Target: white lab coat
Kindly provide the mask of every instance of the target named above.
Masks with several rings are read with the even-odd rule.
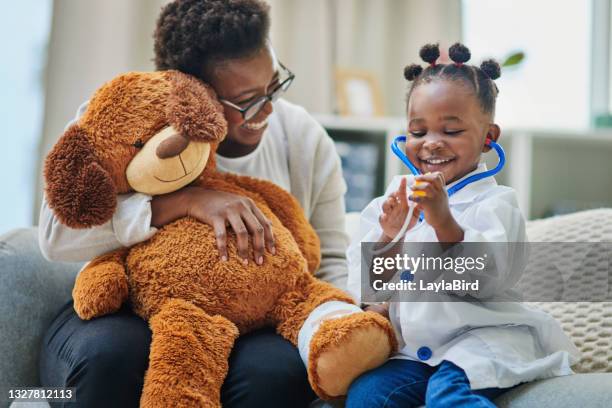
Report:
[[[465,371],[473,390],[493,387],[504,388],[536,379],[572,374],[571,366],[579,357],[578,351],[559,325],[550,315],[517,302],[492,302],[482,298],[482,294],[501,296],[519,280],[522,269],[514,267],[500,273],[480,288],[481,302],[390,302],[390,318],[398,336],[399,352],[393,358],[409,359],[436,366],[444,360],[451,361]],[[518,207],[514,189],[498,185],[493,177],[488,177],[467,185],[449,198],[449,205],[452,215],[464,231],[464,242],[526,242],[525,223]],[[359,236],[353,237],[348,251],[349,273],[348,290],[359,300],[361,295],[361,242],[376,242],[383,233],[378,222],[384,200],[399,187],[401,175],[393,179],[384,196],[374,200],[361,212]],[[404,242],[438,242],[433,229],[425,220],[406,233]],[[476,170],[464,177],[487,170],[481,163]],[[524,258],[526,254],[517,254],[516,259]],[[417,352],[425,348],[426,354]]]

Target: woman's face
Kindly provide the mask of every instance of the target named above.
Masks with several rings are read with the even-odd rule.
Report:
[[[496,142],[500,131],[497,125],[491,123],[491,118],[483,112],[474,93],[466,86],[458,82],[443,80],[438,80],[418,85],[412,92],[408,106],[408,127],[409,133],[406,144],[406,154],[415,166],[423,173],[441,171],[447,183],[456,181],[476,168],[482,152],[489,150],[484,145],[486,136]]]
[[[275,69],[272,56],[268,48],[264,47],[252,56],[222,61],[218,63],[212,68],[209,83],[216,91],[220,99],[226,100],[240,107],[245,108],[256,99],[267,94],[278,86],[279,74]],[[258,145],[268,124],[268,118],[273,110],[272,104],[268,101],[258,114],[246,122],[241,113],[233,107],[223,104],[225,117],[228,123],[228,135],[219,148],[223,153],[228,153],[227,149],[231,146],[231,153],[238,155],[250,152]]]

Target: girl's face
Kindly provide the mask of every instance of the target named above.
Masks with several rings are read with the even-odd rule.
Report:
[[[247,107],[253,100],[265,95],[271,90],[278,86],[279,73],[275,69],[272,56],[268,48],[266,46],[252,56],[219,62],[212,70],[209,79],[210,85],[214,88],[220,99],[224,99],[242,108]],[[238,156],[246,154],[254,150],[259,143],[267,126],[267,120],[273,109],[272,104],[268,101],[258,114],[246,122],[241,113],[233,107],[223,104],[225,117],[228,123],[228,135],[219,147],[218,151],[229,156]]]
[[[441,171],[447,183],[457,180],[475,169],[479,162],[481,153],[490,149],[484,146],[485,138],[489,137],[495,142],[499,136],[500,130],[496,124],[492,124],[490,116],[483,112],[473,91],[466,85],[458,82],[441,79],[419,85],[412,92],[408,106],[408,134],[405,153],[415,166],[423,173]]]

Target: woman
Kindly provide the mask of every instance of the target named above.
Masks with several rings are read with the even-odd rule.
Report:
[[[347,239],[344,233],[344,184],[339,160],[331,140],[320,126],[301,108],[278,98],[291,84],[294,75],[276,59],[268,42],[269,26],[269,7],[259,0],[176,0],[162,9],[155,33],[155,60],[158,69],[177,69],[195,76],[212,85],[224,106],[229,134],[219,147],[216,158],[218,169],[267,179],[290,191],[299,201],[321,240],[322,262],[316,276],[343,288],[346,274],[345,254]],[[102,226],[86,230],[73,230],[59,224],[44,201],[41,212],[39,241],[44,255],[52,260],[83,261],[123,245],[129,245],[146,240],[160,227],[180,217],[190,215],[215,228],[220,257],[227,257],[226,244],[227,226],[237,233],[239,254],[245,262],[260,262],[264,250],[274,254],[274,239],[266,218],[248,199],[231,194],[192,187],[168,195],[152,197],[136,193],[119,197],[117,211],[112,221]],[[61,311],[45,337],[40,363],[42,385],[76,387],[77,406],[137,406],[148,361],[150,334],[147,324],[125,307],[119,313],[86,322],[78,319],[70,302]],[[314,397],[308,383],[305,369],[296,349],[272,330],[262,329],[238,338],[231,356],[229,372],[222,390],[223,407],[271,407],[306,406]],[[249,238],[253,244],[253,255],[247,252]]]

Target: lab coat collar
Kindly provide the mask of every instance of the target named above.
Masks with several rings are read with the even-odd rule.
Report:
[[[467,185],[458,191],[449,198],[449,205],[452,205],[466,203],[473,201],[476,197],[490,189],[491,187],[498,186],[494,176],[489,176],[471,183]],[[461,181],[475,174],[487,171],[487,167],[485,163],[480,163],[475,170],[467,174],[463,177],[448,185],[447,186],[447,190]]]

